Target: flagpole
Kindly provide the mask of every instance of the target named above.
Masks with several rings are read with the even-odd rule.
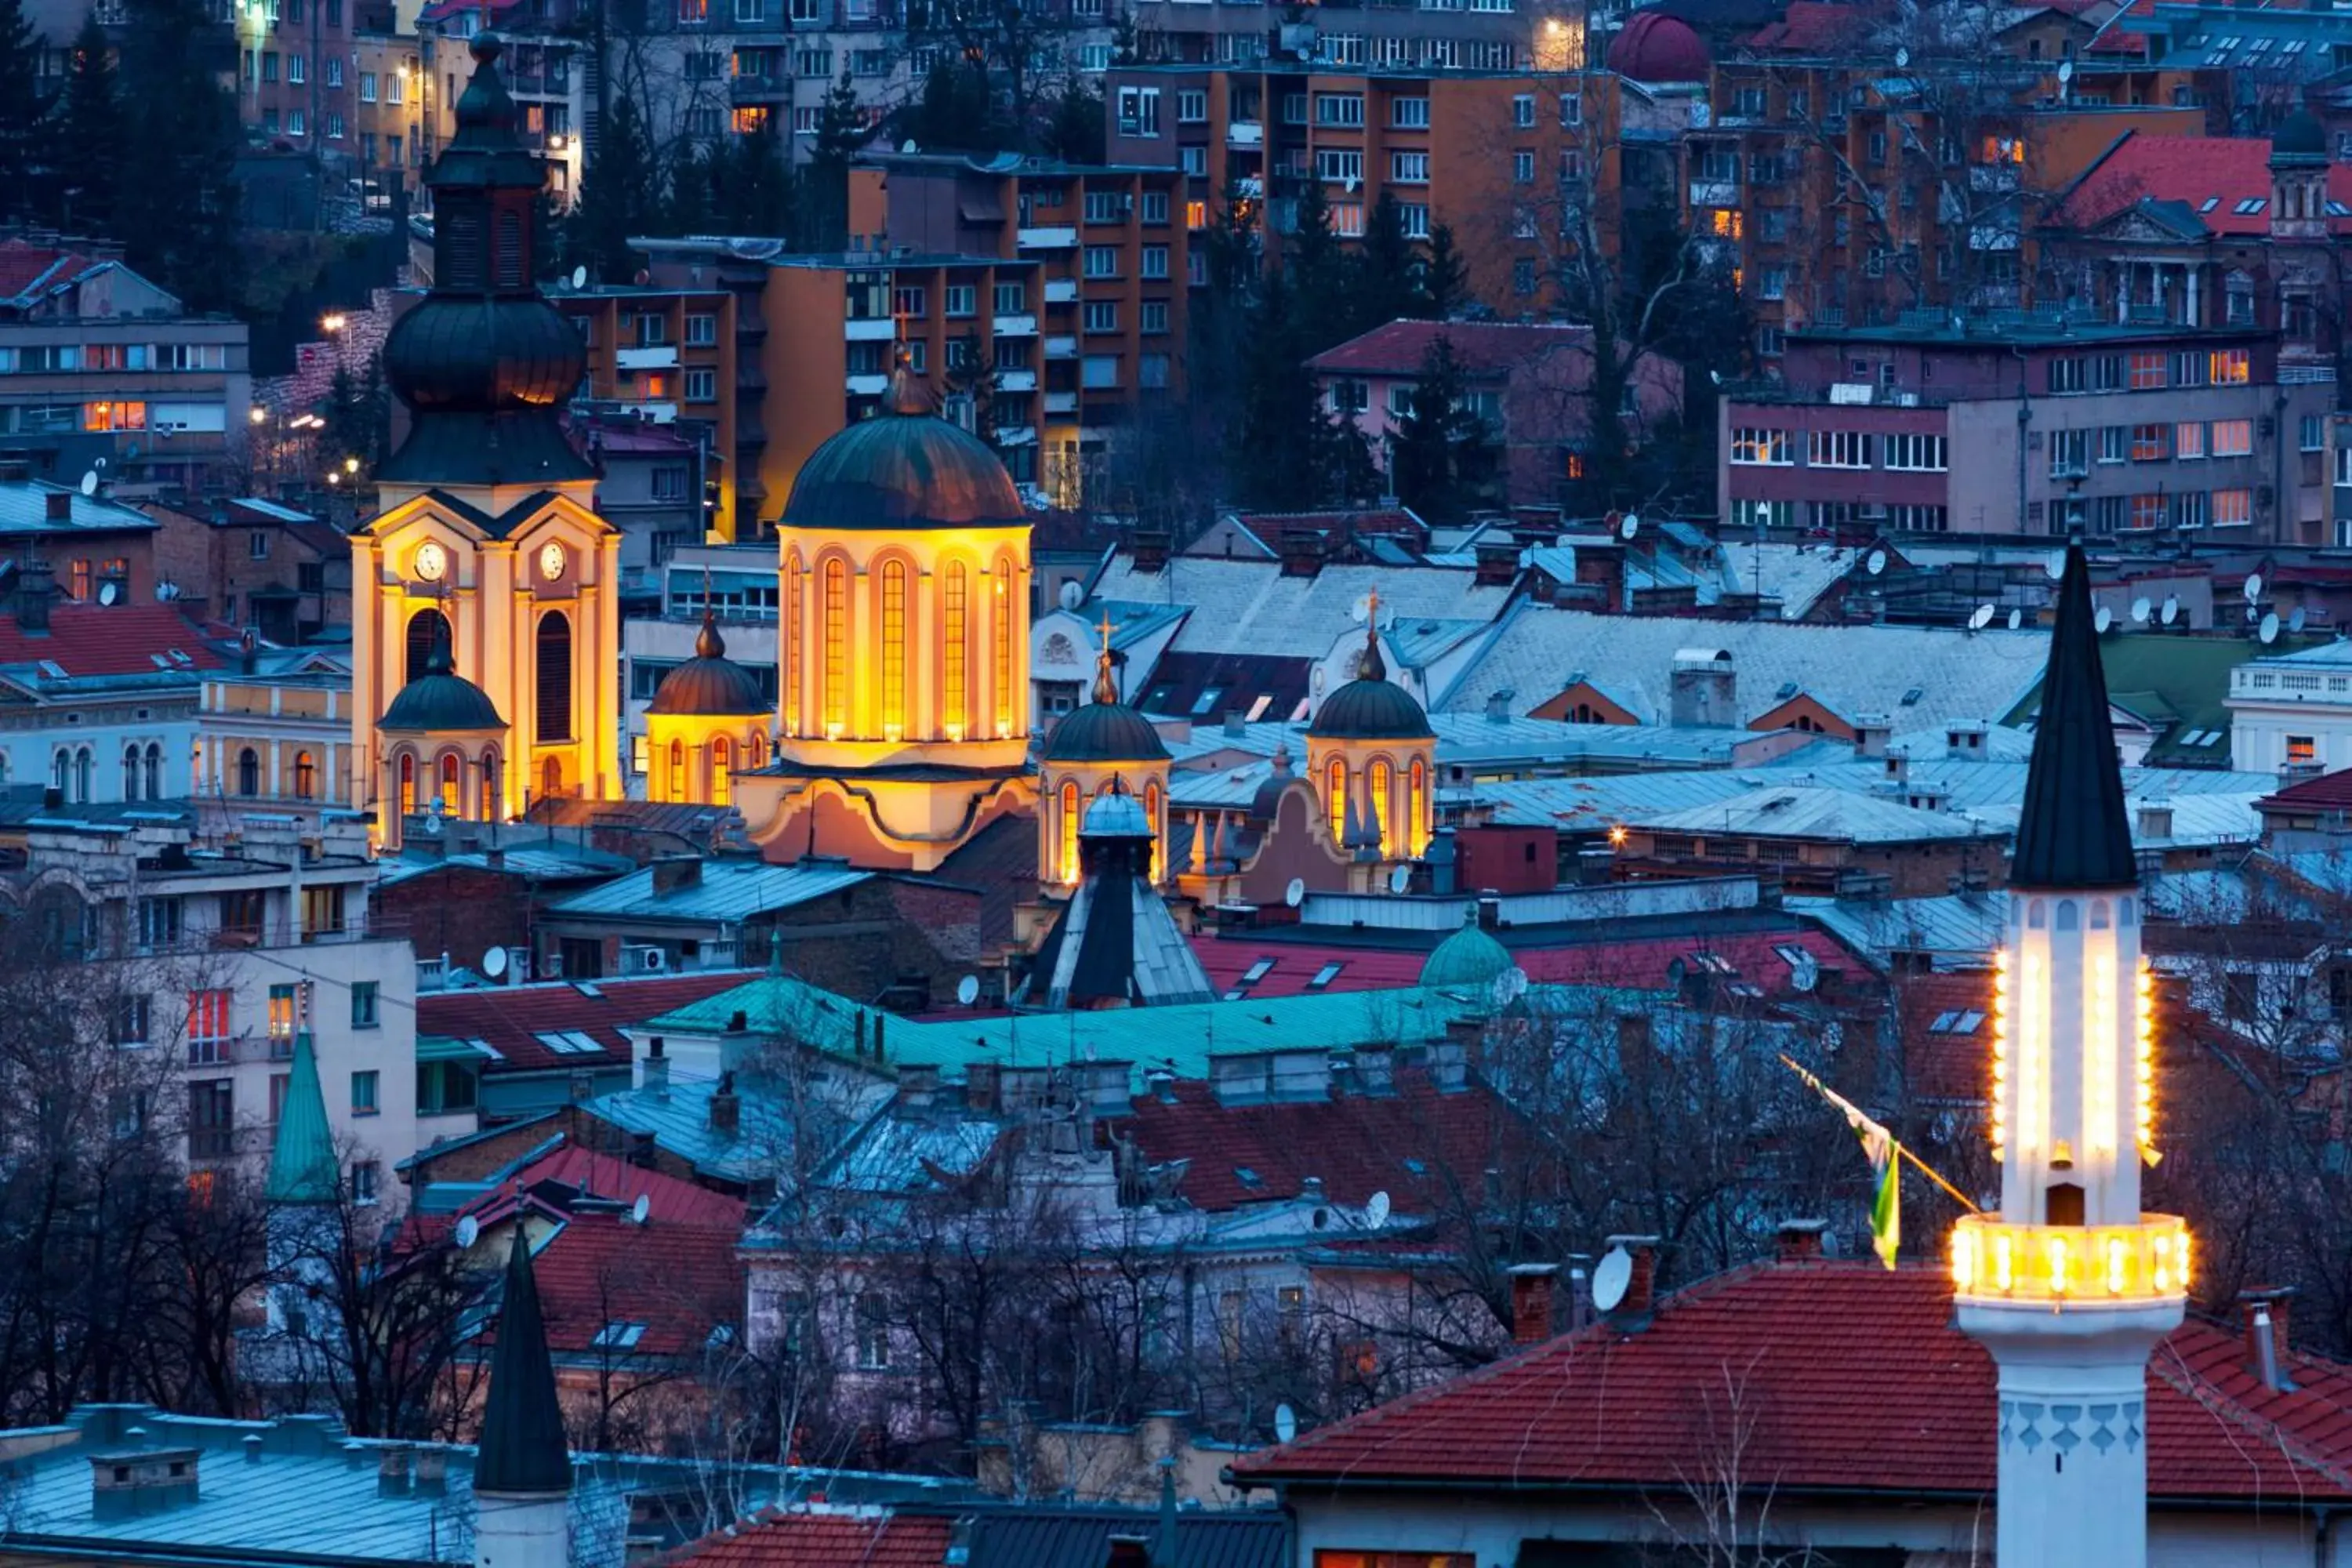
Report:
[[[1929,1179],[1971,1214],[1981,1213],[1979,1206],[1898,1140],[1890,1140],[1896,1155]],[[1859,1117],[1865,1121],[1872,1121],[1856,1107],[1832,1089],[1816,1076],[1782,1052],[1779,1058],[1788,1068],[1829,1101],[1853,1117]]]

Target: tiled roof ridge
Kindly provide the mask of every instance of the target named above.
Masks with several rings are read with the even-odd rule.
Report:
[[[2159,1342],[2148,1363],[2150,1372],[2202,1409],[2220,1425],[2236,1427],[2261,1438],[2293,1466],[2312,1471],[2343,1490],[2352,1491],[2352,1466],[2330,1462],[2288,1434],[2284,1425],[2254,1413],[2189,1367],[2170,1338]],[[2291,1352],[2291,1359],[2306,1367],[2325,1364],[2314,1357]]]

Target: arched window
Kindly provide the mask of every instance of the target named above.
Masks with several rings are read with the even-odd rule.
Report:
[[[1057,824],[1058,840],[1057,858],[1061,882],[1073,885],[1077,880],[1078,866],[1077,842],[1081,811],[1079,788],[1076,781],[1066,781],[1061,787]]]
[[[994,591],[992,651],[993,705],[996,735],[1000,737],[1014,734],[1013,706],[1016,695],[1013,690],[1013,610],[1007,584],[1013,573],[1009,558],[1000,557],[993,580]]]
[[[412,755],[404,752],[399,757],[399,808],[404,816],[414,814],[416,807],[415,758]]]
[[[1345,759],[1334,756],[1329,762],[1327,772],[1327,799],[1326,807],[1328,827],[1334,841],[1344,844],[1348,826]]]
[[[950,562],[942,575],[941,600],[943,649],[942,668],[941,729],[950,740],[961,740],[970,722],[970,701],[968,570],[963,562]]]
[[[783,572],[782,596],[783,626],[779,647],[779,678],[782,701],[783,728],[786,734],[799,734],[802,695],[798,679],[803,667],[803,651],[800,643],[803,624],[801,564],[796,552],[786,557]]]
[[[1429,804],[1426,763],[1417,757],[1411,764],[1408,775],[1408,787],[1406,854],[1415,856],[1421,854],[1426,844],[1429,828]]]
[[[710,805],[725,805],[730,803],[731,747],[728,739],[720,735],[710,742],[710,763],[711,776]]]
[[[747,768],[757,769],[766,766],[766,738],[761,733],[754,731],[747,742]]]
[[[672,804],[686,801],[686,752],[682,741],[674,740],[669,749],[667,778],[667,798]]]
[[[141,769],[140,753],[136,744],[126,748],[122,760],[122,798],[127,802],[140,800]]]
[[[908,696],[907,621],[908,617],[908,573],[905,562],[893,559],[884,564],[882,574],[881,649],[882,722],[885,738],[896,740],[906,733]]]
[[[94,755],[91,748],[84,747],[79,750],[76,756],[77,801],[87,803],[93,799],[94,773]]]
[[[566,742],[572,738],[572,636],[569,618],[561,611],[545,614],[536,625],[537,741],[543,743]]]
[[[827,738],[836,737],[845,730],[847,723],[848,675],[846,660],[847,613],[847,570],[845,563],[837,558],[826,561],[823,569],[823,595],[821,629],[823,650],[821,710]]]
[[[294,763],[294,785],[296,798],[305,800],[315,799],[317,781],[315,762],[311,753],[305,750],[297,752]]]
[[[542,760],[541,770],[541,792],[543,798],[560,797],[564,792],[562,762],[560,757],[551,756]]]
[[[481,788],[478,805],[478,818],[485,823],[497,821],[500,784],[499,759],[497,752],[493,750],[486,752],[480,763]]]
[[[1378,815],[1381,853],[1385,857],[1394,857],[1400,838],[1396,801],[1392,799],[1393,771],[1391,763],[1384,759],[1372,762],[1369,766],[1366,812]]]
[[[260,773],[259,759],[255,748],[246,747],[239,752],[237,761],[237,794],[249,797],[257,795],[259,792]]]
[[[414,681],[423,674],[436,636],[446,638],[450,635],[449,622],[437,608],[426,607],[414,613],[407,623],[404,651],[404,681]]]
[[[439,757],[436,768],[436,797],[444,815],[454,817],[459,813],[462,770],[461,760],[455,752],[446,752]]]
[[[1144,810],[1152,829],[1154,842],[1153,848],[1152,875],[1155,881],[1164,879],[1168,868],[1163,863],[1166,839],[1161,789],[1157,780],[1148,781],[1143,793]]]
[[[70,776],[70,753],[61,748],[53,756],[51,788],[55,789],[62,799],[68,791]]]
[[[145,783],[145,797],[151,800],[161,800],[163,795],[163,750],[159,742],[151,742],[146,749],[144,763]]]

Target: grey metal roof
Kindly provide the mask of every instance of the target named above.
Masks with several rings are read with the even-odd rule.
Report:
[[[549,913],[561,917],[603,916],[646,920],[706,922],[734,921],[791,908],[870,879],[874,873],[841,866],[776,865],[761,861],[705,858],[696,879],[665,891],[655,890],[656,867],[649,865],[631,874],[576,894],[554,905]]]
[[[153,532],[161,526],[153,520],[131,507],[103,497],[84,497],[76,487],[36,479],[0,482],[0,533],[52,534],[72,531]],[[47,514],[51,496],[69,497],[69,516],[64,520],[51,519]]]
[[[1099,1568],[1108,1561],[1112,1536],[1139,1537],[1156,1542],[1162,1525],[1161,1514],[1151,1509],[1032,1507],[981,1515],[973,1521],[967,1568]],[[1287,1518],[1275,1512],[1180,1510],[1174,1517],[1174,1552],[1170,1559],[1153,1558],[1155,1568],[1286,1568],[1291,1548]]]
[[[1509,586],[1477,584],[1472,572],[1447,569],[1333,565],[1310,577],[1285,576],[1273,563],[1176,556],[1160,572],[1138,573],[1129,554],[1114,557],[1094,586],[1097,596],[1115,602],[1190,605],[1194,609],[1170,646],[1180,652],[1295,656],[1317,634],[1335,637],[1354,625],[1355,607],[1376,588],[1384,613],[1392,610],[1401,625],[1425,620],[1492,621],[1509,601]]]
[[[1852,843],[1898,843],[1987,836],[2000,829],[1968,815],[1916,808],[1897,802],[1854,792],[1791,783],[1748,791],[1707,805],[1659,813],[1635,813],[1632,823],[1645,829],[1696,834],[1724,834],[1799,837]]]

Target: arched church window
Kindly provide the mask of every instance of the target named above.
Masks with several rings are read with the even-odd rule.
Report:
[[[755,731],[749,739],[747,745],[747,767],[756,770],[766,765],[766,738]]]
[[[427,607],[414,612],[407,624],[404,641],[404,681],[414,681],[423,675],[437,634],[445,637],[449,635],[449,622],[437,608]]]
[[[893,559],[884,564],[882,574],[881,653],[882,721],[885,737],[896,739],[906,733],[908,682],[907,652],[908,574],[905,562]]]
[[[798,682],[803,655],[800,643],[803,623],[801,563],[796,553],[788,556],[784,564],[782,588],[782,631],[779,650],[779,678],[782,693],[784,733],[798,734],[802,696]]]
[[[298,799],[308,800],[314,798],[316,792],[316,764],[311,752],[304,750],[297,752],[294,764],[295,795]]]
[[[1079,789],[1076,781],[1066,781],[1061,787],[1056,826],[1058,837],[1057,858],[1061,881],[1073,885],[1077,879],[1078,863],[1077,844],[1081,808]]]
[[[1334,756],[1329,762],[1327,770],[1327,795],[1326,809],[1328,828],[1335,841],[1343,843],[1347,824],[1347,793],[1345,759]]]
[[[163,749],[159,742],[150,742],[146,749],[144,763],[146,798],[155,800],[163,798]]]
[[[994,695],[995,732],[999,737],[1014,733],[1013,677],[1013,612],[1008,585],[1012,572],[1010,559],[1000,557],[994,579],[992,656]]]
[[[710,805],[724,805],[730,803],[731,747],[728,738],[721,736],[713,738],[710,744],[711,785]]]
[[[84,747],[79,750],[76,756],[77,801],[86,803],[93,800],[94,773],[94,756],[91,748]]]
[[[686,752],[682,741],[673,740],[669,751],[667,764],[667,799],[675,804],[687,800],[686,784]]]
[[[481,787],[478,804],[478,817],[481,822],[496,821],[500,788],[499,758],[495,749],[486,752],[480,762]]]
[[[1368,770],[1368,812],[1376,812],[1380,817],[1381,848],[1383,856],[1393,857],[1399,838],[1396,804],[1392,797],[1393,773],[1391,764],[1385,760],[1374,760]]]
[[[416,807],[415,758],[411,754],[404,753],[399,757],[399,808],[404,816],[414,814]]]
[[[237,793],[243,796],[254,796],[259,794],[259,760],[255,748],[247,747],[240,751],[237,760]]]
[[[942,731],[952,740],[961,738],[970,721],[968,567],[961,562],[950,562],[945,568],[941,583],[942,651],[942,696],[940,715]]]
[[[139,748],[134,744],[125,749],[122,759],[122,798],[127,802],[140,800],[141,762]]]
[[[551,756],[542,760],[541,767],[541,792],[543,798],[561,797],[564,793],[564,777],[562,758]]]
[[[1416,757],[1411,763],[1408,773],[1408,788],[1406,854],[1420,855],[1427,841],[1429,803],[1426,763]]]
[[[848,684],[846,659],[847,612],[847,570],[845,563],[836,557],[824,563],[822,618],[823,657],[821,710],[827,737],[838,736],[846,727]]]
[[[1165,831],[1162,794],[1157,779],[1147,782],[1143,794],[1144,809],[1154,837],[1154,878],[1164,874],[1166,868],[1161,864],[1160,856],[1165,847]]]
[[[449,752],[442,754],[438,763],[438,798],[445,815],[453,817],[459,814],[460,799],[461,762],[457,752]]]
[[[536,629],[536,739],[542,743],[565,742],[572,738],[572,636],[569,617],[558,610],[541,616]]]

